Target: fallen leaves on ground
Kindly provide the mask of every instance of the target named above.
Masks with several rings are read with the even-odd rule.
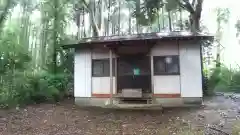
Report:
[[[0,110],[0,135],[170,135],[183,135],[187,134],[200,135],[205,134],[207,129],[205,127],[206,124],[215,125],[222,130],[230,131],[231,123],[229,125],[229,119],[236,119],[238,115],[238,108],[234,109],[234,105],[238,106],[240,103],[230,106],[229,103],[224,104],[218,100],[209,103],[208,107],[204,108],[173,108],[164,110],[164,112],[161,110],[117,110],[111,109],[89,108],[81,108],[76,106],[71,102],[67,101],[56,105],[52,104],[42,104],[30,106],[23,108],[19,108],[11,110]],[[223,98],[222,100],[229,102],[230,99]],[[221,107],[226,109],[223,109],[219,111]],[[224,125],[220,123],[224,121]]]

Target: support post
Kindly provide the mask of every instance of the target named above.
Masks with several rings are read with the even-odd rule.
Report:
[[[110,59],[109,57],[110,69],[109,67],[110,71],[110,105],[113,105],[113,63],[112,56],[113,58],[112,54],[113,56],[112,51],[112,50],[110,47],[109,55]]]

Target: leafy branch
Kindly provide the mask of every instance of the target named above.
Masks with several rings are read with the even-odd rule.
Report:
[[[14,7],[15,3],[16,4],[15,0],[7,0],[7,2],[1,14],[0,15],[0,29],[1,29],[3,24],[6,19],[7,15],[9,14],[9,10],[13,7]]]

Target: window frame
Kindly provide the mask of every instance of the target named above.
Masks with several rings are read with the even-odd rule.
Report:
[[[166,55],[162,56],[153,56],[153,74],[156,75],[160,75],[158,76],[163,75],[180,75],[180,62],[179,55]],[[167,65],[169,64],[167,64],[165,60],[164,62],[165,72],[157,72],[156,69],[156,64],[157,60],[161,59],[165,59],[167,57],[172,57],[173,59],[173,57],[177,58],[177,61],[178,71],[173,73],[169,72],[168,72],[167,68],[168,70]]]
[[[92,77],[110,77],[110,65],[109,67],[110,63],[110,58],[104,58],[102,59],[92,59],[92,67],[91,65],[92,69],[92,74],[91,72]],[[95,62],[101,62],[102,66],[102,74],[98,75],[94,74],[94,67],[95,63],[94,65]],[[115,75],[115,67],[116,65],[115,58],[112,58],[113,62],[113,65],[112,70],[113,68],[112,73],[114,77]],[[109,65],[106,67],[108,67],[108,71],[109,72],[104,72],[104,70],[107,70],[107,69],[104,69],[105,66],[106,68],[105,64]]]

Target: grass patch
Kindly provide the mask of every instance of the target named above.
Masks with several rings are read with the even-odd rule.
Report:
[[[232,135],[240,135],[240,121],[236,121],[238,122],[235,122],[234,127],[233,125]]]

